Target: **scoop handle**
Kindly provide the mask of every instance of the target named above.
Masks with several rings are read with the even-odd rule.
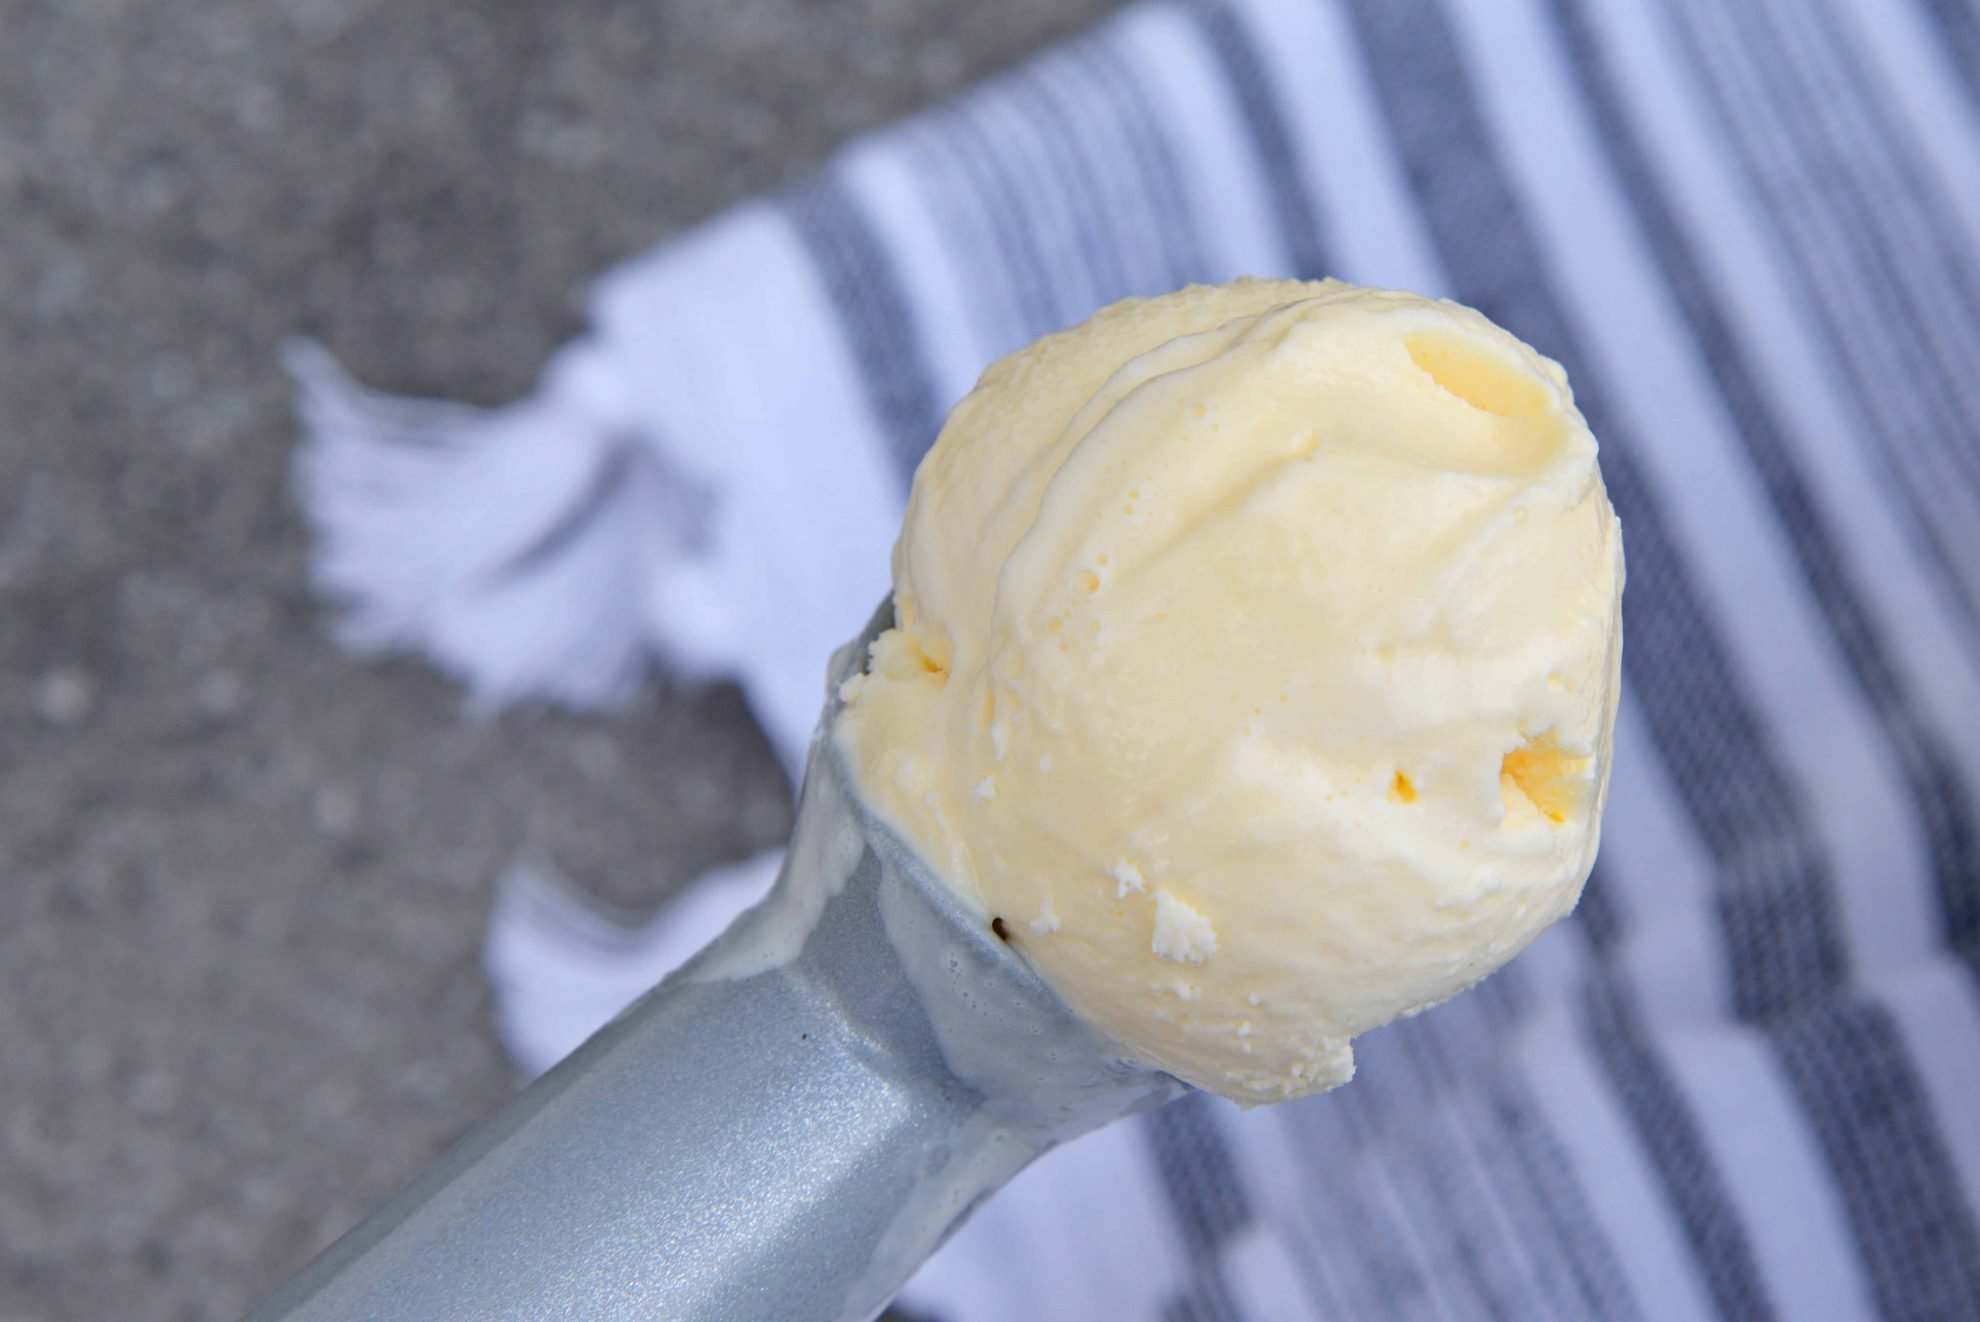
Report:
[[[327,1322],[664,1318],[685,1322],[870,1318],[977,1203],[1055,1141],[1173,1094],[1172,1079],[1063,1049],[1069,1013],[1052,992],[909,854],[874,843],[872,830],[815,753],[784,875],[768,901],[456,1146],[420,1178],[249,1315],[251,1322]],[[1029,1033],[1058,1063],[1026,1088],[972,1067],[967,1057],[986,1032],[963,1031],[941,1002],[954,993],[996,1033],[1019,1034],[976,1064],[1024,1059]],[[966,1081],[950,1068],[960,1040],[964,1047]]]

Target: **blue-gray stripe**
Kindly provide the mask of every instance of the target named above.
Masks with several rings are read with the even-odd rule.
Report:
[[[1126,295],[1130,285],[1115,236],[1119,228],[1107,190],[1100,185],[1089,142],[1099,128],[1085,106],[1069,102],[1048,76],[1047,62],[1063,62],[1065,56],[1056,54],[1016,72],[1009,87],[1014,107],[1027,121],[1066,208],[1074,244],[1080,255],[1088,295],[1082,300],[1096,308]]]
[[[1156,228],[1164,261],[1162,288],[1169,289],[1210,278],[1205,248],[1173,148],[1160,131],[1163,119],[1113,39],[1101,39],[1088,44],[1083,51],[1096,86],[1118,101],[1132,159],[1151,201],[1146,220]]]
[[[1481,1214],[1475,1192],[1459,1184],[1449,1153],[1423,1115],[1425,1099],[1396,1057],[1402,1049],[1393,1026],[1365,1035],[1356,1041],[1357,1073],[1352,1083],[1340,1090],[1340,1103],[1354,1114],[1369,1146],[1381,1153],[1384,1169],[1410,1228],[1430,1241],[1431,1270],[1437,1273],[1439,1290],[1451,1296],[1461,1316],[1531,1322],[1539,1302],[1511,1265],[1515,1251]]]
[[[1892,114],[1888,96],[1873,88],[1863,62],[1846,50],[1839,22],[1827,0],[1796,0],[1786,11],[1763,1],[1734,15],[1745,22],[1744,39],[1769,41],[1780,55],[1759,66],[1766,99],[1787,111],[1782,121],[1804,153],[1811,144],[1828,152],[1843,190],[1861,202],[1868,253],[1912,302],[1929,358],[1919,365],[1947,391],[1963,421],[1980,415],[1980,387],[1966,367],[1980,354],[1980,287],[1969,242],[1959,234],[1950,199],[1936,186],[1912,136]],[[1980,449],[1952,443],[1952,435],[1927,438],[1948,458],[1947,470],[1970,493],[1980,489]]]
[[[1613,1246],[1601,1231],[1571,1158],[1549,1125],[1526,1077],[1506,1049],[1481,1045],[1476,1034],[1460,1039],[1448,1029],[1442,1038],[1452,1059],[1461,1061],[1468,1041],[1471,1072],[1488,1080],[1490,1099],[1500,1124],[1511,1136],[1541,1205],[1558,1224],[1554,1232],[1565,1248],[1570,1269],[1597,1317],[1633,1318],[1641,1314]],[[1473,991],[1477,1010],[1498,1042],[1508,1042],[1524,1028],[1535,1001],[1517,964],[1495,974]]]
[[[1905,127],[1888,91],[1879,86],[1861,54],[1860,40],[1845,32],[1833,0],[1797,0],[1787,9],[1771,6],[1775,30],[1800,35],[1809,53],[1823,60],[1832,75],[1807,70],[1827,104],[1852,111],[1860,129],[1851,157],[1873,172],[1872,206],[1881,199],[1901,197],[1905,204],[1893,219],[1910,230],[1922,230],[1928,242],[1922,246],[1932,268],[1924,287],[1945,301],[1945,328],[1961,340],[1951,358],[1956,365],[1970,359],[1980,339],[1980,281],[1971,242],[1964,236],[1951,199],[1935,179],[1915,135]],[[1970,402],[1977,397],[1969,376],[1956,377]],[[1980,454],[1973,454],[1967,472],[1980,476]],[[1883,186],[1886,177],[1895,177],[1897,189]],[[1845,95],[1834,95],[1838,77]],[[1900,239],[1899,249],[1912,247]]]
[[[1564,1148],[1542,1117],[1526,1083],[1507,1063],[1507,1044],[1519,1030],[1525,1000],[1517,967],[1495,974],[1478,993],[1396,1026],[1396,1036],[1406,1047],[1427,1095],[1447,1097],[1464,1134],[1471,1139],[1504,1214],[1511,1220],[1558,1317],[1626,1322],[1641,1315],[1611,1247],[1599,1230]]]
[[[1279,92],[1253,38],[1227,0],[1191,0],[1187,9],[1220,67],[1236,101],[1289,264],[1290,273],[1302,279],[1318,279],[1330,273],[1328,248],[1316,207],[1307,192],[1289,128],[1279,103]]]
[[[908,166],[933,217],[935,230],[953,272],[965,288],[963,312],[977,341],[993,356],[1021,346],[1024,317],[1018,305],[1018,292],[1013,282],[1000,277],[1010,259],[999,250],[972,174],[951,144],[948,124],[963,111],[952,105],[910,122],[902,129],[902,143]]]
[[[1075,137],[1098,183],[1107,218],[1107,242],[1125,269],[1121,296],[1159,294],[1177,286],[1177,272],[1197,261],[1198,244],[1187,214],[1178,214],[1180,203],[1171,193],[1177,176],[1172,163],[1162,164],[1167,148],[1146,118],[1148,107],[1124,95],[1121,62],[1113,49],[1113,37],[1104,31],[1069,45],[1062,68],[1063,95],[1066,99],[1066,123],[1080,125]]]
[[[1633,1002],[1616,975],[1604,969],[1591,978],[1579,1004],[1583,1034],[1631,1124],[1652,1156],[1655,1172],[1720,1316],[1730,1322],[1764,1322],[1779,1315],[1764,1283],[1745,1228],[1705,1144],[1699,1122],[1662,1059]]]
[[[891,257],[850,194],[827,170],[792,189],[784,198],[784,212],[816,268],[851,349],[870,408],[880,426],[903,491],[911,484],[913,472],[938,432],[941,420],[915,317]]]
[[[1916,0],[1938,32],[1941,43],[1962,85],[1973,112],[1980,116],[1980,9],[1968,0]]]
[[[1600,957],[1611,953],[1621,938],[1625,915],[1615,893],[1614,882],[1599,860],[1587,880],[1573,917],[1583,930],[1592,950]]]
[[[1980,1235],[1931,1116],[1931,1107],[1887,1011],[1865,1000],[1832,1005],[1789,1021],[1775,1036],[1776,1051],[1835,1169],[1838,1187],[1882,1313],[1893,1322],[1940,1322],[1944,1319],[1980,1317]]]
[[[1119,270],[1119,287],[1108,290],[1108,301],[1118,297],[1159,294],[1171,288],[1169,250],[1178,240],[1153,222],[1158,204],[1130,142],[1133,134],[1150,132],[1149,127],[1136,121],[1115,93],[1109,75],[1096,63],[1104,37],[1096,35],[1073,42],[1042,74],[1064,125],[1079,127],[1068,135],[1097,199],[1097,214],[1104,216],[1103,239]]]
[[[1021,186],[1010,175],[1000,155],[998,139],[983,128],[977,108],[965,104],[945,123],[942,137],[967,178],[1002,262],[1000,267],[977,267],[978,275],[1007,282],[1017,291],[1016,307],[1020,317],[1012,349],[1064,325],[1066,318],[1051,273],[1051,264],[1040,247],[1035,230],[1026,217]]]
[[[1309,1256],[1325,1256],[1331,1269],[1327,1280],[1341,1298],[1344,1318],[1442,1316],[1431,1278],[1431,1267],[1402,1234],[1404,1218],[1389,1215],[1368,1185],[1374,1177],[1388,1175],[1388,1164],[1379,1158],[1373,1138],[1359,1124],[1349,1088],[1277,1107],[1275,1115],[1308,1182],[1328,1195],[1309,1200],[1301,1226],[1309,1240],[1304,1246]]]
[[[1182,1292],[1164,1307],[1166,1322],[1233,1322],[1241,1316],[1221,1267],[1224,1250],[1256,1220],[1256,1214],[1206,1095],[1193,1092],[1147,1115],[1142,1122],[1143,1134],[1192,1270]]]

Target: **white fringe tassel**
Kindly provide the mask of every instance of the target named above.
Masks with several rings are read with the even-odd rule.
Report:
[[[471,707],[486,710],[529,698],[593,710],[622,703],[636,691],[651,658],[642,619],[654,577],[673,555],[662,527],[667,503],[657,466],[636,430],[614,424],[584,391],[583,343],[563,351],[536,395],[496,410],[388,397],[360,387],[317,343],[298,341],[285,346],[284,362],[297,383],[303,435],[295,463],[299,496],[316,538],[311,567],[316,587],[337,606],[336,636],[347,646],[369,653],[414,652],[425,656],[466,685]]]

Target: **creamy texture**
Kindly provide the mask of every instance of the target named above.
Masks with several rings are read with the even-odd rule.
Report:
[[[979,903],[1069,1003],[1146,1062],[1247,1104],[1317,1092],[1350,1076],[1352,1036],[1450,996],[1492,971],[1573,906],[1595,853],[1617,688],[1622,549],[1589,434],[1558,367],[1467,308],[1341,284],[1247,281],[1115,305],[994,365],[953,414],[918,475],[894,562],[896,625],[873,644],[868,672],[846,682],[836,733],[863,797],[958,891]]]

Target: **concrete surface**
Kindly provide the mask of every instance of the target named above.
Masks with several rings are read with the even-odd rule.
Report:
[[[785,829],[787,793],[733,692],[660,693],[645,710],[613,722],[524,713],[476,729],[457,720],[455,693],[415,664],[365,665],[329,648],[301,580],[302,534],[287,496],[288,396],[271,351],[286,331],[317,333],[366,379],[389,388],[492,401],[523,391],[545,353],[573,327],[571,291],[611,261],[814,160],[846,134],[892,117],[1091,19],[1108,0],[569,1],[551,6],[516,0],[0,0],[0,1319],[227,1319],[330,1240],[501,1097],[507,1087],[476,965],[490,877],[519,844],[539,844],[582,881],[626,904],[650,903],[701,868],[774,840]]]

